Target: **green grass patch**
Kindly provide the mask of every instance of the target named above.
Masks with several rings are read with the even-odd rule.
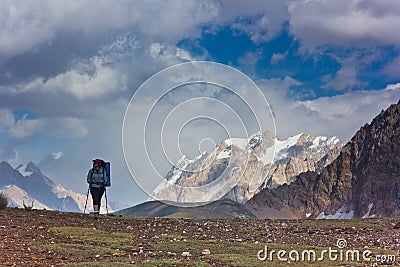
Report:
[[[93,255],[111,255],[116,251],[107,247],[79,244],[57,243],[53,244],[34,244],[32,247],[43,250],[43,249],[53,251],[60,255],[64,255],[67,259],[69,255],[70,256],[84,256],[84,257]]]
[[[53,227],[49,229],[59,235],[66,237],[73,240],[79,240],[85,242],[91,242],[109,244],[121,244],[125,243],[130,242],[135,239],[134,235],[127,233],[111,233],[96,229],[91,228],[75,227]]]

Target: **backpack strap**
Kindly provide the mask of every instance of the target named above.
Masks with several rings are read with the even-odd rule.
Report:
[[[90,185],[92,183],[93,171],[94,173],[93,169],[92,167],[89,181]]]

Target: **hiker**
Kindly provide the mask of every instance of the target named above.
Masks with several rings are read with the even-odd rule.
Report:
[[[105,164],[103,160],[99,159],[95,159],[94,161],[93,159],[93,168],[90,169],[87,176],[87,181],[89,185],[90,193],[92,197],[93,202],[94,218],[98,219],[100,207],[101,199],[104,193],[105,187],[107,183],[106,176]]]

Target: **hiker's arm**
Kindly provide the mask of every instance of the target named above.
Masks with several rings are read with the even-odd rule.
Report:
[[[91,171],[90,169],[87,175],[87,183],[90,184],[91,184]]]

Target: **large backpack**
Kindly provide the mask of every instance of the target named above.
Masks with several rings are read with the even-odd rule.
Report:
[[[106,174],[106,180],[107,182],[106,187],[110,187],[111,185],[111,169],[110,162],[104,162],[104,166]]]

